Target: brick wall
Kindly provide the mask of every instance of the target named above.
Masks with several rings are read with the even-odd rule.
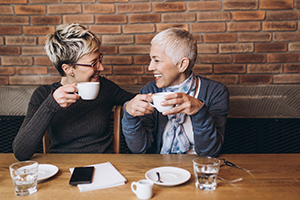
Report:
[[[300,0],[193,0],[189,1],[171,0],[0,0],[0,85],[30,85],[49,84],[60,79],[58,72],[52,65],[45,53],[43,47],[46,35],[53,32],[58,24],[64,23],[77,22],[86,26],[102,40],[102,50],[105,55],[103,62],[105,69],[103,75],[119,84],[127,84],[142,85],[154,79],[152,75],[147,69],[149,62],[149,42],[156,33],[173,26],[187,29],[198,38],[198,60],[194,68],[194,73],[228,84],[281,84],[300,83]]]

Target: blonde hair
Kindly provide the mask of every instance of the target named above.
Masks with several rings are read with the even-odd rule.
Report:
[[[188,69],[191,70],[193,67],[195,63],[197,56],[197,41],[195,37],[189,32],[183,29],[179,28],[169,28],[157,34],[151,41],[151,45],[156,44],[161,45],[165,53],[171,58],[175,66],[183,57],[187,57],[190,61]]]
[[[47,35],[47,39],[44,47],[49,58],[55,67],[59,72],[61,76],[65,76],[65,73],[62,68],[62,64],[75,63],[82,57],[85,55],[98,51],[100,48],[101,43],[99,39],[90,31],[83,26],[79,24],[75,23],[65,24],[59,25],[56,29],[56,31],[52,34]]]

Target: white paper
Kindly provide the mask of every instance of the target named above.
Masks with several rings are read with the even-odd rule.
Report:
[[[89,165],[95,167],[93,179],[92,183],[88,184],[79,184],[77,185],[81,193],[82,192],[89,191],[107,188],[123,185],[127,182],[126,178],[120,174],[120,173],[110,162],[106,162],[106,163],[97,164],[93,165]],[[73,173],[74,168],[70,168],[70,172]]]

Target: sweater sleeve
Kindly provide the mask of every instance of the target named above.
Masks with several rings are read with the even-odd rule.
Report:
[[[39,88],[35,90],[28,105],[28,109],[27,114],[19,130],[19,131],[14,140],[12,146],[15,157],[19,160],[26,160],[30,159],[38,147],[53,116],[59,109],[63,109],[56,102],[53,97],[51,92],[47,94],[40,86]]]

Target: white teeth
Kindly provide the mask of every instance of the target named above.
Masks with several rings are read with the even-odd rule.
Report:
[[[154,76],[157,78],[161,77],[163,75],[161,74],[155,74]]]

